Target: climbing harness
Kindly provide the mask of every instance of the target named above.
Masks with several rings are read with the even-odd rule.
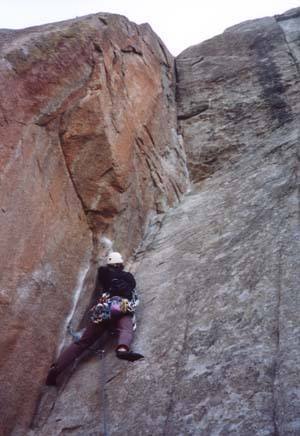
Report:
[[[133,291],[133,295],[132,299],[123,298],[116,296],[110,297],[108,293],[104,293],[99,299],[96,305],[93,306],[90,310],[90,319],[92,322],[97,324],[102,322],[102,321],[111,319],[120,315],[131,314],[133,315],[137,306],[139,302],[136,291]]]

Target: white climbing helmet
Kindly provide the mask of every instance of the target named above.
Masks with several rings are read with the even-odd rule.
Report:
[[[123,264],[123,259],[120,253],[118,252],[113,252],[109,254],[107,260],[107,264]]]

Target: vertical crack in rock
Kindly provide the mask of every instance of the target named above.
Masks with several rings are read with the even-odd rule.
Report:
[[[172,388],[170,394],[170,398],[169,403],[166,409],[166,419],[164,424],[164,428],[161,436],[168,436],[172,434],[172,428],[170,428],[172,421],[172,415],[174,411],[174,407],[176,404],[176,391],[177,385],[176,381],[178,380],[180,369],[182,370],[183,365],[182,364],[185,355],[185,351],[187,347],[187,341],[189,326],[189,317],[190,299],[188,294],[186,292],[185,297],[185,315],[184,317],[185,321],[183,333],[183,337],[179,352],[178,353],[178,357],[175,366],[174,375],[174,379],[172,384]]]
[[[158,41],[159,45],[160,48],[163,55],[164,60],[165,64],[166,67],[170,68],[170,67],[167,54],[165,48],[161,42],[162,41]]]
[[[288,47],[290,48],[289,52],[288,52],[291,58],[294,63],[298,73],[299,76],[300,74],[300,65],[293,51],[293,50],[290,46],[288,42],[286,42]]]
[[[280,246],[277,256],[277,265],[278,263],[277,272],[277,296],[276,311],[276,315],[275,324],[276,322],[275,331],[275,336],[276,344],[274,360],[274,370],[272,391],[273,407],[272,415],[274,428],[274,436],[278,436],[280,435],[278,427],[278,403],[277,399],[278,393],[277,387],[278,381],[279,361],[280,355],[280,321],[281,315],[280,311],[281,309],[282,287],[282,275],[283,273],[282,266],[283,248],[284,247]]]
[[[158,251],[149,254],[149,270],[146,261],[141,275],[156,307],[146,302],[145,330],[136,338],[146,347],[152,340],[154,365],[149,367],[153,379],[143,372],[150,358],[130,372],[127,367],[119,381],[114,371],[122,363],[113,361],[110,381],[111,401],[114,405],[116,433],[134,428],[153,435],[158,431],[165,435],[198,433],[260,432],[282,436],[288,425],[299,425],[284,404],[297,392],[295,379],[287,380],[294,361],[287,362],[286,355],[294,350],[294,344],[287,344],[295,330],[287,315],[292,310],[290,301],[294,285],[287,287],[293,265],[293,251],[289,252],[300,220],[299,149],[296,155],[296,166],[290,167],[291,151],[285,155],[291,140],[289,129],[296,129],[296,94],[300,69],[298,51],[289,24],[283,25],[271,18],[247,31],[205,43],[200,54],[192,59],[190,68],[200,88],[187,87],[179,61],[176,66],[176,83],[183,77],[174,103],[173,60],[167,50],[146,25],[134,26],[145,44],[142,51],[130,23],[123,19],[97,15],[98,27],[84,39],[76,40],[76,48],[81,47],[78,67],[86,65],[67,88],[63,81],[46,100],[37,122],[52,148],[54,143],[58,169],[71,197],[61,194],[64,219],[68,222],[61,232],[61,239],[66,238],[72,214],[84,241],[78,256],[78,245],[64,246],[56,245],[53,257],[59,260],[57,270],[67,267],[57,283],[66,290],[62,323],[73,319],[77,323],[83,312],[96,265],[97,235],[107,228],[122,235],[116,244],[122,248],[141,242],[138,259],[145,249]],[[37,434],[99,433],[99,401],[97,388],[91,374],[98,376],[99,367],[89,362],[78,373],[40,416]],[[175,112],[180,106],[180,100],[189,96],[189,106],[184,104],[180,125],[189,146],[195,139],[195,159],[191,164],[199,173],[212,166],[219,169],[218,158],[232,166],[232,175],[219,171],[220,180],[212,177],[194,190],[202,190],[180,209],[176,219],[154,245],[152,236],[160,229],[167,204],[181,197],[181,149],[177,149]],[[201,289],[211,289],[211,296],[199,322],[193,311],[196,298],[204,304]],[[183,267],[184,285],[189,277],[183,266],[192,263],[188,293],[182,294],[178,263]],[[170,298],[178,298],[166,316],[158,296],[167,290]],[[17,400],[16,414],[32,400],[31,379],[23,397]],[[103,164],[96,168],[91,193],[86,183],[96,158]],[[53,350],[58,341],[57,325],[47,339],[46,347]],[[146,75],[140,57],[149,68],[155,62],[156,81]],[[85,152],[92,157],[78,173],[76,165]],[[54,188],[46,197],[54,216],[56,192]],[[33,175],[42,175],[44,162],[36,158]],[[179,325],[171,340],[172,347],[166,347],[170,325]],[[131,174],[135,172],[142,176],[124,178],[116,179],[123,167]],[[203,399],[211,414],[207,421],[199,411]],[[139,85],[139,73],[143,78],[140,85],[142,100],[138,109],[135,87]],[[11,118],[0,105],[0,122],[5,126]],[[115,197],[118,192],[122,198],[104,208],[105,196]],[[281,181],[281,168],[287,163],[290,179]],[[266,136],[270,142],[262,160],[256,152],[265,146]],[[125,118],[131,110],[140,110],[141,118]],[[100,215],[98,228],[92,227],[91,214]],[[77,254],[75,269],[67,270],[75,250]],[[207,361],[198,362],[201,351],[207,348]],[[5,411],[11,426],[15,426],[15,415]],[[184,236],[190,233],[194,245],[188,247]],[[81,142],[92,138],[96,138],[90,149]],[[73,226],[70,239],[77,241],[78,231]],[[46,320],[55,321],[57,305]],[[158,329],[151,331],[153,322],[152,312],[157,319]],[[255,173],[246,168],[250,166],[264,166]],[[71,123],[74,106],[81,111]],[[236,147],[238,163],[231,156],[232,147]],[[113,158],[121,148],[124,153],[119,161]],[[175,282],[174,289],[167,285],[171,274]],[[196,397],[205,387],[207,399]],[[138,151],[134,155],[130,146],[135,140]],[[193,300],[191,290],[194,278],[197,283]],[[41,359],[40,379],[47,363]],[[153,380],[159,382],[158,391],[153,393]],[[129,398],[130,408],[124,409],[124,397]],[[80,37],[81,28],[74,28],[74,36]],[[219,331],[223,326],[224,334],[218,345]],[[62,60],[70,51],[65,40],[66,50],[61,56]],[[34,338],[32,349],[41,353]],[[106,26],[112,24],[101,35],[96,32]],[[83,29],[91,28],[93,18],[88,18],[89,22]],[[133,215],[139,215],[139,223],[133,223]],[[51,303],[55,305],[58,300],[54,292]],[[167,336],[156,334],[162,327]],[[36,263],[45,261],[42,252]],[[160,131],[168,129],[168,135],[159,135]],[[18,378],[23,370],[13,370]],[[125,167],[132,157],[137,161]],[[28,246],[32,253],[38,244]],[[4,214],[9,205],[1,204]],[[279,151],[281,161],[276,159],[275,152]],[[55,215],[58,229],[60,215]],[[212,97],[214,104],[207,110]],[[269,278],[272,286],[268,295]],[[31,269],[25,262],[21,267]]]
[[[0,102],[0,108],[2,120],[0,120],[0,126],[3,126],[3,124],[9,125],[9,121],[6,115],[5,109],[4,108],[2,104]]]
[[[170,182],[174,190],[174,192],[176,196],[178,203],[181,199],[182,194],[176,182],[177,181],[175,181],[171,179]]]
[[[85,214],[86,216],[86,208],[83,199],[80,194],[77,188],[76,184],[74,180],[70,169],[67,163],[67,159],[62,145],[63,141],[61,127],[59,130],[59,145],[63,158],[64,164],[69,176],[70,180],[72,184],[77,197],[78,197],[80,203]],[[60,125],[61,125],[61,121],[63,116],[62,114],[60,121]]]
[[[102,66],[104,67],[106,82],[107,80],[108,73],[105,66],[103,52],[100,46],[97,42],[93,42],[93,55],[92,68],[88,78],[84,84],[80,89],[85,90],[84,96],[80,95],[77,99],[72,105],[78,104],[88,96],[89,89],[91,88],[91,83],[93,79],[94,74],[99,62],[104,65]],[[82,207],[84,213],[87,219],[87,222],[93,234],[93,228],[89,222],[87,214],[88,210],[74,180],[72,173],[67,161],[67,157],[65,153],[63,145],[64,141],[63,137],[64,131],[63,126],[63,119],[65,115],[65,111],[60,114],[58,131],[59,141],[59,146],[61,151],[65,166],[77,197],[79,200]],[[97,61],[95,58],[95,53],[97,56]],[[112,103],[112,98],[110,93],[110,98]],[[108,87],[109,91],[111,89]]]
[[[272,415],[274,428],[274,436],[284,436],[287,428],[280,402],[281,395],[287,395],[287,388],[283,385],[281,372],[281,365],[283,365],[286,351],[284,350],[285,346],[281,333],[282,328],[285,322],[282,306],[285,303],[282,298],[285,298],[283,281],[285,272],[284,269],[284,243],[280,238],[279,247],[277,254],[277,275],[276,279],[277,283],[277,297],[275,321],[276,322],[275,331],[275,354],[274,359],[272,395],[273,407]],[[297,193],[297,204],[296,209],[298,226],[300,229],[300,192],[299,175],[300,163],[299,146],[296,150],[295,159],[295,164],[292,168],[292,172],[289,187],[289,191],[293,191],[295,189]],[[286,206],[282,200],[281,200],[278,205],[278,209],[283,211]],[[284,217],[280,223],[280,227],[284,228],[284,222],[290,215],[288,217]]]
[[[300,181],[299,183],[300,175],[300,149],[299,145],[296,152],[297,166],[297,182],[298,200],[298,224],[300,230]]]
[[[75,313],[80,296],[84,286],[84,282],[86,278],[90,268],[90,262],[88,262],[88,263],[84,270],[80,271],[77,281],[77,284],[73,293],[72,304],[69,314],[66,318],[63,329],[62,330],[62,336],[60,343],[58,347],[58,354],[59,354],[63,347],[65,339],[65,335],[67,331],[68,326],[72,320]]]
[[[127,84],[126,75],[126,68],[124,58],[124,56],[121,56],[121,75],[123,83],[124,90],[125,92],[126,97],[130,102],[130,97]],[[111,86],[109,86],[109,91],[111,94]]]
[[[149,129],[146,125],[143,125],[143,127],[152,144],[153,146],[154,147],[155,147],[155,143],[152,135]]]
[[[292,61],[293,62],[298,73],[298,76],[300,76],[300,65],[296,55],[295,56],[294,50],[291,46],[288,40],[287,35],[283,27],[280,23],[283,20],[275,16],[275,18],[282,33],[286,44],[287,45],[288,53]]]
[[[17,330],[22,327],[17,310],[15,318],[6,313],[10,323],[6,329],[13,338],[8,338],[9,347],[16,338],[17,346],[5,354],[5,375],[13,373],[15,382],[4,388],[1,398],[6,404],[2,411],[5,422],[4,431],[9,432],[18,426],[26,431],[27,425],[31,420],[39,389],[57,346],[62,344],[62,331],[72,317],[75,328],[80,323],[93,287],[99,256],[105,254],[97,238],[106,231],[127,259],[145,235],[161,224],[163,211],[176,202],[172,187],[185,192],[185,174],[175,158],[177,121],[173,104],[167,105],[163,91],[170,94],[173,87],[173,65],[171,56],[149,26],[135,27],[144,35],[145,46],[133,31],[133,25],[124,18],[112,15],[92,16],[13,32],[8,44],[13,43],[11,63],[17,65],[14,74],[7,59],[1,88],[5,111],[0,105],[0,122],[5,128],[3,144],[21,154],[20,146],[26,144],[21,166],[13,168],[20,177],[6,182],[18,187],[1,206],[0,214],[3,219],[19,209],[20,221],[8,220],[9,228],[1,227],[8,235],[3,244],[8,258],[7,265],[13,258],[14,265],[13,274],[27,276],[38,267],[39,278],[18,290],[18,283],[8,280],[12,299],[25,294],[33,282],[37,288],[32,291],[31,300],[23,310],[26,328],[19,339]],[[71,382],[66,389],[66,396],[61,396],[50,418],[45,420],[45,434],[68,431],[81,422],[71,422],[70,411],[74,404],[67,404],[73,389]],[[149,153],[149,160],[136,154],[133,146],[135,133],[140,133],[145,141],[145,151]],[[86,381],[81,374],[83,380],[76,406],[83,403],[82,393]],[[14,384],[22,376],[24,370],[28,375],[16,390]],[[16,358],[25,348],[26,352],[21,364]],[[93,421],[95,411],[89,408],[87,417]],[[6,89],[15,89],[18,94],[16,100]],[[34,375],[29,369],[35,366],[36,358],[40,359]],[[29,178],[32,184],[18,184],[22,177],[25,183]],[[44,311],[39,310],[43,302],[48,304]],[[43,321],[44,331],[35,328]],[[89,402],[91,390],[89,385],[86,394]],[[149,140],[142,125],[147,125]],[[161,82],[161,74],[165,74],[165,81]],[[136,174],[132,169],[136,160]],[[20,129],[25,123],[28,129]],[[21,121],[9,122],[13,118]],[[159,216],[155,214],[159,205]],[[84,420],[84,431],[88,431]],[[91,214],[98,214],[94,220]]]

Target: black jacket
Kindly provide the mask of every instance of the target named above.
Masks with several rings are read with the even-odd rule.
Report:
[[[105,292],[109,293],[111,297],[114,296],[119,296],[124,298],[131,299],[132,297],[132,292],[135,288],[136,282],[132,274],[116,268],[108,266],[104,267],[100,267],[98,270],[96,282],[96,291],[101,293]]]

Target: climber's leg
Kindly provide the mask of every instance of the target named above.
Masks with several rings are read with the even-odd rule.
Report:
[[[130,347],[133,337],[133,320],[131,315],[125,315],[117,320],[118,344],[116,350],[117,357],[121,359],[129,360],[130,361],[134,361],[143,358],[144,356],[140,354],[129,351]]]
[[[117,328],[116,328],[118,335],[118,344],[117,349],[123,348],[128,351],[133,338],[133,323],[132,316],[130,315],[124,315],[117,320],[116,324]]]
[[[56,377],[65,369],[90,346],[100,337],[107,327],[106,322],[101,323],[97,324],[90,323],[87,327],[79,341],[71,344],[67,349],[63,351],[56,361],[52,366],[49,372],[47,377],[46,384],[51,385],[56,385]]]

